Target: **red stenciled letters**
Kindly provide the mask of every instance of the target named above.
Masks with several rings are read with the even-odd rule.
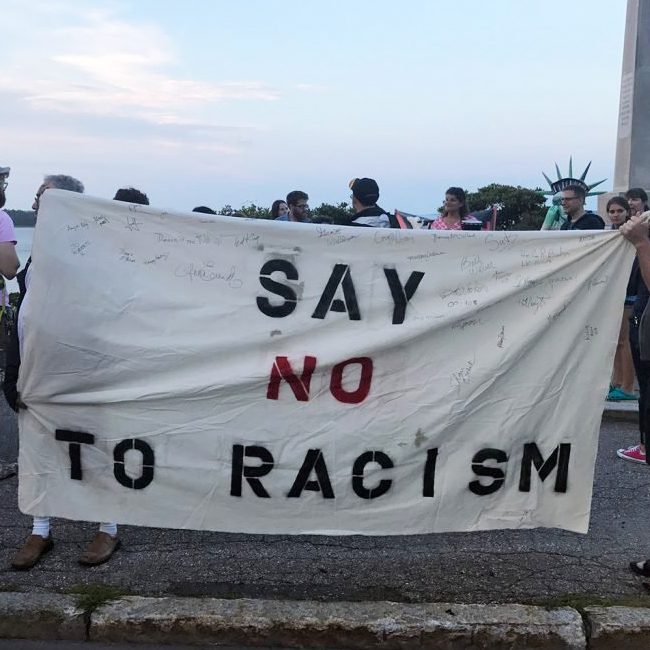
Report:
[[[358,358],[352,358],[335,365],[332,370],[330,385],[330,390],[333,396],[340,402],[351,404],[357,404],[363,401],[368,395],[370,390],[373,371],[373,362],[371,358],[367,357],[360,357]],[[343,388],[342,383],[343,373],[346,367],[351,364],[357,364],[361,365],[361,374],[358,387],[353,391],[348,391]]]
[[[316,366],[317,358],[310,356],[305,356],[304,361],[303,370],[300,376],[296,375],[287,357],[276,357],[272,368],[267,391],[267,399],[277,400],[279,397],[279,391],[280,383],[282,379],[286,380],[298,401],[309,401],[309,395],[311,378]]]

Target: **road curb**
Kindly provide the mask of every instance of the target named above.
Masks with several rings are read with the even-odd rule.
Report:
[[[610,649],[645,650],[650,647],[650,607],[586,607],[582,615],[571,607],[552,608],[514,604],[495,605],[442,603],[412,604],[389,602],[332,602],[240,599],[125,597],[105,604],[93,612],[83,612],[74,596],[48,593],[22,593],[2,592],[0,596],[0,639],[60,640],[123,643],[150,643],[228,646],[256,646],[294,648],[344,647],[351,650],[399,650],[444,648],[448,650],[489,648],[493,650],[520,648],[535,650],[553,649],[600,650]]]
[[[576,610],[568,607],[550,609],[523,605],[409,604],[386,602],[342,602],[235,600],[187,598],[157,598],[129,597],[104,605],[91,615],[88,640],[96,642],[149,643],[301,647],[305,648],[342,647],[352,650],[365,650],[377,648],[384,650],[435,648],[455,649],[488,648],[495,650],[503,648],[560,649],[583,650],[587,646],[582,618]]]
[[[613,607],[585,607],[585,624],[589,639],[589,650],[602,650],[616,648],[623,648],[627,650],[647,650],[650,646],[650,608],[632,608],[612,606]]]
[[[77,608],[76,601],[73,597],[59,594],[43,593],[25,593],[3,592],[0,596],[0,638],[42,640],[55,640],[84,641],[86,637],[86,623],[83,611]]]
[[[638,410],[627,410],[612,408],[605,408],[602,415],[602,420],[613,421],[625,421],[638,423]]]

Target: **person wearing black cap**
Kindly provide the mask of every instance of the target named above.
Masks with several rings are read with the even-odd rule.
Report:
[[[388,213],[387,213],[376,204],[379,197],[379,189],[375,180],[368,178],[356,178],[349,182],[349,186],[352,191],[351,199],[353,208],[355,213],[351,220],[350,225],[354,226],[369,227],[378,227],[387,228],[391,227]]]

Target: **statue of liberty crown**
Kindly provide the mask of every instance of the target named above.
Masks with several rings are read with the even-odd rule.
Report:
[[[573,168],[572,157],[570,157],[568,175],[564,177],[560,171],[559,166],[555,162],[555,167],[558,179],[553,182],[543,171],[542,173],[552,190],[543,193],[547,195],[554,195],[571,185],[577,185],[583,188],[588,196],[603,194],[606,191],[591,191],[596,187],[608,179],[604,179],[592,184],[588,184],[585,179],[591,165],[591,160],[579,178],[573,178]]]

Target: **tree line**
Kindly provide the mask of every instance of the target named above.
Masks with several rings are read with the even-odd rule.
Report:
[[[499,208],[497,219],[497,229],[510,230],[537,230],[541,227],[546,211],[546,197],[540,188],[531,189],[527,188],[493,183],[478,189],[474,192],[467,192],[467,201],[470,212],[484,210],[494,205]],[[346,202],[336,204],[324,203],[312,210],[312,215],[329,218],[334,224],[346,223],[353,211],[351,205]],[[251,203],[237,209],[227,204],[217,211],[220,215],[251,218],[271,219],[271,209]],[[7,210],[17,228],[35,226],[35,214],[30,210]]]

